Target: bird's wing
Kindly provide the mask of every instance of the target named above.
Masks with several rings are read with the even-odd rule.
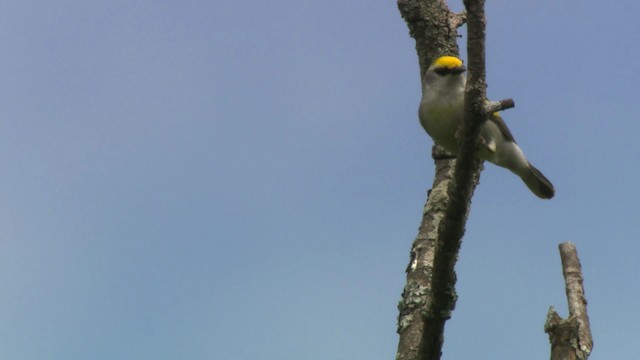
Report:
[[[498,112],[494,113],[490,116],[489,121],[492,121],[498,128],[506,140],[510,141],[515,143],[515,139],[504,121],[499,114]]]

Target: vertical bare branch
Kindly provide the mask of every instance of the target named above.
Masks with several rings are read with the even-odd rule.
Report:
[[[436,243],[448,201],[447,193],[453,177],[454,159],[446,154],[440,146],[434,146],[433,156],[436,168],[433,184],[424,209],[423,217],[417,236],[412,245],[410,262],[407,268],[407,281],[399,304],[398,331],[400,336],[396,359],[401,360],[417,360],[426,359],[426,344],[424,335],[427,324],[425,316],[432,293],[431,288],[432,272]],[[409,28],[410,34],[416,41],[416,48],[419,62],[422,88],[424,88],[424,75],[433,60],[442,55],[458,55],[457,41],[457,29],[464,21],[464,15],[453,14],[448,8],[444,0],[397,0],[398,7]]]
[[[449,319],[454,308],[457,296],[455,290],[456,275],[454,269],[460,247],[472,195],[479,178],[482,163],[473,156],[480,127],[486,118],[484,106],[486,97],[484,75],[484,37],[485,31],[484,0],[465,0],[466,14],[452,14],[442,0],[398,0],[398,6],[409,27],[411,36],[415,38],[424,89],[424,74],[431,63],[438,55],[457,55],[458,51],[456,44],[457,28],[468,18],[469,41],[468,45],[470,78],[468,82],[465,102],[466,116],[462,130],[461,147],[457,160],[449,160],[439,147],[435,147],[436,175],[432,190],[428,199],[418,235],[412,247],[410,264],[407,269],[407,282],[399,306],[398,331],[400,338],[396,359],[407,360],[440,359],[443,342],[444,323]]]
[[[469,73],[465,93],[465,118],[462,126],[453,182],[448,194],[449,200],[437,242],[432,281],[432,298],[427,314],[425,333],[427,352],[427,359],[439,359],[443,342],[444,324],[450,317],[457,299],[455,288],[456,276],[454,268],[457,260],[473,193],[475,188],[474,175],[479,173],[481,162],[474,155],[480,129],[486,117],[483,106],[486,102],[486,92],[484,62],[484,45],[485,31],[484,0],[465,0],[468,33],[467,48],[469,57],[468,64]]]
[[[552,306],[549,310],[544,331],[548,333],[551,344],[551,360],[586,360],[592,351],[593,345],[586,305],[587,303],[584,293],[582,271],[575,244],[568,241],[559,245],[569,311],[568,319],[561,319]]]

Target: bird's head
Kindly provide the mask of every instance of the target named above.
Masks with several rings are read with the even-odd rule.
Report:
[[[466,70],[461,59],[453,56],[441,56],[435,60],[429,68],[428,72],[433,72],[440,76],[449,76],[447,75],[455,76],[459,75],[465,72]]]
[[[441,56],[434,61],[428,69],[425,75],[424,82],[425,88],[433,94],[439,94],[436,96],[451,96],[455,97],[464,92],[464,87],[466,83],[466,79],[464,75],[466,70],[461,59],[453,56]]]

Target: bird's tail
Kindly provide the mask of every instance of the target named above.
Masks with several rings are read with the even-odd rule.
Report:
[[[543,199],[551,199],[555,194],[554,188],[552,184],[539,170],[529,163],[528,168],[520,174],[521,178],[530,190],[537,196]]]

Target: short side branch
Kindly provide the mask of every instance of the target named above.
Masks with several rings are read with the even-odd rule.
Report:
[[[506,99],[499,101],[491,101],[487,102],[485,106],[484,113],[487,115],[504,110],[512,108],[515,106],[513,99],[508,98],[510,99]]]
[[[453,14],[451,18],[451,22],[450,24],[451,28],[458,28],[465,24],[467,20],[467,14],[465,10],[464,9],[461,13]]]

